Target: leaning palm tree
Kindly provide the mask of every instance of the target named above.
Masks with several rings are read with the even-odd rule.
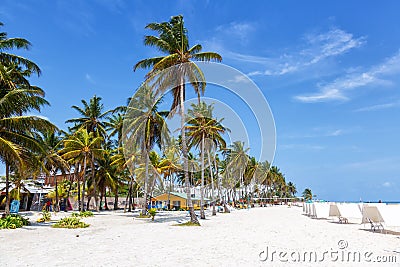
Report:
[[[6,172],[6,213],[9,213],[9,208],[10,200],[8,192],[9,184],[10,167],[14,166],[22,171],[26,166],[30,159],[34,156],[33,153],[38,153],[44,150],[33,133],[45,132],[56,127],[48,121],[39,117],[31,115],[21,115],[28,111],[33,110],[40,110],[40,105],[47,103],[41,95],[41,92],[36,90],[26,90],[16,89],[9,92],[0,98],[0,161],[5,162]]]
[[[74,134],[68,137],[64,141],[64,148],[59,152],[65,160],[76,159],[83,163],[83,184],[82,195],[81,210],[84,211],[84,198],[85,194],[86,174],[86,170],[88,159],[89,163],[93,158],[102,158],[103,152],[101,145],[103,138],[99,136],[95,137],[93,132],[88,133],[88,131],[84,128],[83,128]],[[96,208],[99,208],[96,201]]]
[[[31,47],[31,43],[27,40],[22,38],[8,38],[7,32],[0,32],[0,65],[7,65],[14,64],[14,66],[18,66],[20,73],[24,72],[26,76],[28,73],[29,75],[34,74],[41,75],[41,70],[35,63],[28,59],[13,53],[9,53],[6,51],[12,51],[16,49],[23,49],[27,50]],[[0,22],[0,26],[1,28],[4,24]]]
[[[147,198],[149,178],[149,153],[156,144],[161,149],[162,145],[168,141],[169,137],[169,131],[165,119],[169,113],[168,111],[159,111],[158,108],[162,102],[162,98],[157,99],[150,87],[144,85],[138,89],[127,110],[127,116],[124,121],[124,135],[129,135],[129,138],[124,142],[137,145],[141,147],[143,160],[145,161],[145,171],[143,176],[144,200],[144,206],[142,210],[143,215],[147,213]]]
[[[213,52],[201,52],[202,46],[199,44],[189,47],[188,32],[184,25],[183,16],[180,15],[171,17],[170,22],[154,23],[147,24],[146,28],[157,32],[158,36],[149,35],[144,37],[144,45],[152,46],[156,48],[165,55],[142,60],[135,64],[134,69],[141,68],[151,68],[150,72],[145,76],[148,81],[155,79],[159,81],[155,84],[161,85],[159,89],[164,90],[168,87],[172,88],[173,100],[171,108],[171,116],[175,115],[175,109],[179,107],[181,119],[182,153],[187,199],[191,217],[191,222],[195,224],[199,224],[198,220],[194,212],[193,204],[191,198],[189,183],[188,164],[187,157],[188,151],[186,141],[184,125],[185,123],[185,109],[184,105],[185,97],[185,85],[187,82],[192,85],[199,98],[204,92],[206,84],[201,69],[191,60],[206,61],[221,61],[222,57],[218,54]]]

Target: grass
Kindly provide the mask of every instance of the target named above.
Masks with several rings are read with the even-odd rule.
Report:
[[[136,218],[151,218],[151,215],[149,214],[145,215],[141,214]]]
[[[173,226],[190,226],[188,227],[193,226],[200,226],[200,224],[198,223],[194,223],[190,221],[187,222],[178,224],[174,224]]]
[[[58,228],[66,228],[71,229],[80,228],[84,228],[89,227],[89,224],[87,224],[81,221],[80,220],[78,217],[67,217],[60,220],[55,224],[51,227]]]
[[[82,211],[78,213],[73,212],[71,216],[74,217],[90,217],[94,216],[93,212],[89,211],[83,211],[82,213]]]

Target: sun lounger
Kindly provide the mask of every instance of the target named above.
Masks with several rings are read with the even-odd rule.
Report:
[[[372,229],[375,233],[376,230],[381,230],[381,233],[384,229],[384,228],[381,222],[375,222],[369,218],[367,218],[367,219],[371,226],[371,231]]]
[[[348,219],[344,217],[340,216],[337,218],[339,219],[339,223],[342,223],[347,224],[348,223]]]

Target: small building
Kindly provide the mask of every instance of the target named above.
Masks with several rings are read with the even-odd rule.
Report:
[[[152,206],[156,206],[158,208],[167,208],[168,206],[168,200],[169,198],[170,208],[173,209],[177,210],[182,209],[188,209],[187,198],[187,194],[185,193],[171,192],[169,193],[164,193],[160,195],[156,196],[151,199],[152,203]],[[200,198],[198,198],[193,195],[192,196],[192,200],[194,209],[200,209]],[[210,203],[210,199],[206,198],[204,198],[205,205],[208,205]]]

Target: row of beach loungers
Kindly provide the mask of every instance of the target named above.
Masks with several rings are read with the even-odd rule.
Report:
[[[346,203],[324,202],[316,202],[312,203],[305,203],[303,207],[303,213],[311,218],[322,219],[337,218],[339,223],[347,223],[370,224],[371,230],[375,231],[380,230],[382,233],[385,227],[393,227],[397,228],[400,227],[400,205],[396,204],[376,203]]]

